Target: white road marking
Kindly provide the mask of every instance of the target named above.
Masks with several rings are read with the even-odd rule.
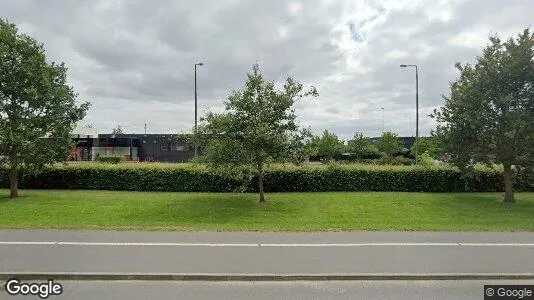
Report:
[[[534,243],[464,243],[460,242],[454,243],[373,243],[185,243],[141,242],[80,242],[58,241],[0,241],[0,245],[44,245],[87,246],[163,246],[186,247],[369,247],[392,246],[456,246],[479,247],[534,247]]]

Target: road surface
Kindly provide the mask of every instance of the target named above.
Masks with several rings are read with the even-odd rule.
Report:
[[[534,233],[440,233],[436,232],[394,233],[366,232],[346,233],[225,233],[192,232],[188,233],[166,232],[113,232],[91,231],[5,231],[0,231],[0,273],[24,273],[47,272],[66,273],[70,272],[103,274],[110,273],[144,274],[148,273],[183,274],[294,274],[494,274],[522,274],[534,272]]]
[[[249,299],[371,299],[389,299],[402,300],[431,299],[435,300],[446,299],[483,299],[484,285],[506,284],[510,285],[525,284],[533,285],[534,281],[471,281],[466,281],[326,281],[321,282],[305,281],[261,282],[210,282],[166,281],[162,282],[154,281],[116,281],[112,282],[94,281],[67,281],[61,282],[65,292],[59,296],[51,296],[47,299],[73,299],[82,300],[105,299],[126,299],[130,300],[145,299],[215,299],[219,300],[228,299],[234,300]],[[40,299],[35,296],[9,296],[6,291],[0,291],[0,299]]]

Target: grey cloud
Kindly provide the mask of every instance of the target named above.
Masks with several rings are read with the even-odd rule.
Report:
[[[381,125],[380,107],[385,107],[386,126],[402,135],[411,135],[414,130],[414,106],[415,80],[413,70],[399,68],[399,63],[418,64],[420,68],[421,132],[429,132],[434,122],[423,114],[444,102],[439,94],[448,94],[449,82],[457,76],[453,63],[471,61],[480,53],[480,48],[453,43],[454,38],[471,31],[487,40],[487,35],[493,32],[505,34],[514,33],[531,24],[534,9],[529,0],[491,0],[451,1],[445,6],[439,6],[430,0],[413,7],[395,9],[369,1],[375,11],[356,20],[342,18],[348,3],[358,4],[364,2],[355,0],[337,1],[311,0],[301,2],[301,11],[293,16],[288,10],[291,0],[251,1],[240,0],[218,1],[207,0],[185,1],[158,0],[100,1],[54,0],[44,1],[18,0],[0,2],[0,10],[5,17],[25,28],[48,49],[55,59],[68,60],[72,80],[84,86],[83,98],[95,98],[95,105],[86,122],[97,122],[96,127],[111,128],[114,122],[127,124],[139,132],[143,123],[148,120],[153,133],[158,129],[179,131],[190,129],[193,93],[193,64],[199,61],[206,63],[198,71],[199,108],[221,109],[222,101],[232,89],[240,89],[253,63],[258,62],[266,78],[279,82],[289,75],[306,84],[315,84],[319,89],[320,99],[296,105],[300,120],[319,132],[326,128],[347,139],[357,130],[369,135],[379,135]],[[333,41],[341,38],[332,30],[334,22],[345,29],[348,37],[352,34],[355,50],[343,50]],[[450,21],[429,20],[427,12],[437,12],[444,7],[451,10]],[[353,56],[361,65],[363,69],[352,70],[346,66],[345,59]],[[119,104],[128,106],[129,117],[116,113]],[[342,75],[344,81],[326,80],[332,75]],[[136,125],[130,115],[142,116],[143,120]],[[325,112],[339,116],[335,119],[325,118]],[[154,111],[153,99],[162,107]],[[179,109],[181,117],[177,119],[173,110]],[[374,24],[378,18],[385,21]],[[397,56],[405,52],[407,57]]]

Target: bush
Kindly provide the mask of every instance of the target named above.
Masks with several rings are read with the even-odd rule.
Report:
[[[124,161],[125,160],[124,156],[118,155],[100,155],[97,157],[97,161],[105,163],[108,163],[117,164]]]
[[[503,180],[502,171],[488,168],[477,168],[473,177],[463,178],[458,169],[448,166],[390,166],[334,163],[329,165],[311,166],[275,165],[266,171],[264,183],[266,192],[315,192],[338,191],[394,191],[417,192],[458,192],[471,191],[482,192],[503,191]],[[174,165],[170,164],[122,164],[94,163],[87,164],[59,165],[47,168],[39,172],[21,171],[20,188],[55,188],[145,191],[207,192],[231,192],[236,191],[257,192],[257,178],[240,179],[236,177],[214,172],[203,166],[187,164]],[[534,191],[530,177],[519,174],[514,177],[516,191]],[[9,188],[8,171],[0,168],[0,183],[3,188]]]
[[[419,159],[421,165],[426,166],[430,166],[434,164],[434,160],[431,156],[426,150],[424,153],[422,153]]]

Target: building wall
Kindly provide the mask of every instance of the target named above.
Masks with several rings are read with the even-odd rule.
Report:
[[[165,134],[121,134],[119,135],[103,134],[99,136],[101,148],[105,143],[105,146],[121,147],[122,146],[135,146],[137,147],[132,149],[137,151],[137,155],[140,161],[176,162],[184,162],[194,157],[194,148],[190,147],[185,141],[176,139],[173,135]]]

